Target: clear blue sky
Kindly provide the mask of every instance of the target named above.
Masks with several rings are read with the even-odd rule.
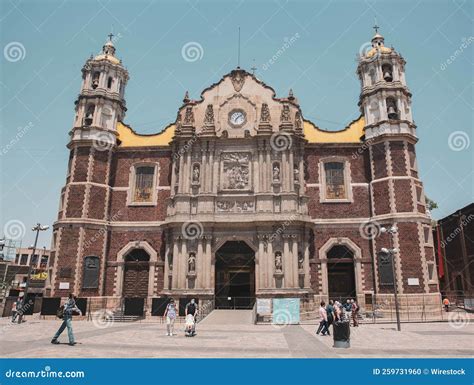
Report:
[[[356,73],[356,55],[372,37],[375,16],[388,46],[392,45],[407,59],[406,77],[413,96],[413,111],[420,139],[417,149],[419,167],[427,195],[440,205],[433,213],[434,218],[442,217],[473,201],[473,71],[472,2],[468,1],[304,1],[83,1],[4,1],[0,2],[1,81],[0,86],[0,162],[1,178],[0,237],[7,222],[19,220],[26,226],[25,246],[32,242],[31,226],[38,221],[51,225],[56,218],[60,192],[65,180],[68,151],[66,145],[74,114],[74,105],[81,83],[81,67],[91,53],[98,53],[111,29],[118,36],[116,42],[117,54],[130,71],[130,79],[126,92],[128,111],[125,121],[140,133],[157,132],[174,119],[185,92],[189,90],[191,98],[198,98],[202,89],[217,81],[237,65],[237,28],[241,27],[241,68],[258,67],[257,76],[275,89],[278,95],[285,96],[291,87],[299,100],[305,117],[330,130],[340,129],[360,114],[357,105],[360,86]],[[182,47],[189,42],[198,42],[204,51],[201,59],[192,62],[183,59]],[[266,64],[286,41],[294,36],[297,40],[268,69]],[[49,247],[51,233],[41,235],[40,244]],[[450,148],[449,135],[457,131],[453,144]],[[452,55],[452,63],[445,64]]]

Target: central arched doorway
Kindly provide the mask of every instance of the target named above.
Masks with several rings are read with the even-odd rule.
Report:
[[[215,260],[215,307],[218,309],[251,309],[255,302],[255,251],[242,241],[227,241],[216,251]]]
[[[146,251],[142,249],[134,249],[125,256],[124,265],[124,279],[123,286],[124,308],[124,315],[143,315],[145,300],[148,294],[149,281],[150,257]]]
[[[347,298],[356,298],[356,286],[354,270],[354,253],[346,245],[334,245],[328,250],[327,254],[328,286],[328,290],[329,298],[338,300],[343,302],[344,304]]]

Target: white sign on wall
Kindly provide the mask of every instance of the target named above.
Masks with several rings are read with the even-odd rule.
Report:
[[[60,282],[59,285],[59,289],[62,290],[68,290],[70,287],[70,283],[68,282]]]
[[[408,285],[411,286],[419,286],[419,279],[417,278],[408,278]]]

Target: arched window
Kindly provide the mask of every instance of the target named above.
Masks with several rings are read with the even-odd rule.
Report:
[[[101,126],[104,128],[112,129],[112,112],[109,108],[105,107],[102,109],[101,122]]]
[[[155,173],[155,166],[137,166],[135,169],[135,178],[133,192],[133,202],[142,203],[148,203],[153,202],[154,177]]]
[[[391,65],[389,64],[386,64],[382,65],[382,71],[384,80],[388,82],[392,82],[393,78],[393,69]]]
[[[85,126],[89,126],[92,125],[93,121],[94,114],[95,110],[95,106],[93,105],[89,105],[86,110],[86,114],[84,120],[84,124]]]
[[[344,162],[325,162],[324,165],[325,180],[326,188],[325,194],[327,199],[344,199],[347,197],[346,190],[344,174]]]
[[[100,72],[94,72],[92,77],[92,81],[91,85],[93,89],[96,89],[98,87],[99,83],[100,76]]]
[[[397,105],[395,99],[391,97],[390,97],[386,99],[387,113],[387,115],[389,119],[399,119],[399,113],[397,109]]]
[[[82,289],[95,289],[99,287],[99,257],[95,256],[88,256],[84,258],[84,267],[83,276]]]
[[[375,69],[372,68],[369,72],[370,81],[370,85],[375,85],[376,81],[376,74]]]
[[[111,89],[112,87],[113,82],[113,78],[112,77],[108,77],[107,86],[108,89]]]

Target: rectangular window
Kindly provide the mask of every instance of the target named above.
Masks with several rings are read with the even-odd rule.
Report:
[[[344,177],[344,164],[339,162],[328,162],[324,164],[325,175],[326,181],[326,199],[346,199],[346,191]]]
[[[26,254],[22,254],[21,256],[20,265],[26,265],[28,260],[28,255]]]
[[[434,263],[430,262],[429,261],[427,265],[428,269],[428,278],[430,282],[435,282],[435,267]]]
[[[133,197],[133,202],[152,202],[153,198],[153,183],[154,179],[155,167],[153,166],[141,166],[136,168],[135,181],[135,185]]]
[[[89,256],[84,259],[84,265],[83,284],[83,288],[98,288],[99,284],[99,258],[95,256]]]
[[[426,244],[430,244],[430,239],[431,227],[427,226],[424,226],[424,243]]]

